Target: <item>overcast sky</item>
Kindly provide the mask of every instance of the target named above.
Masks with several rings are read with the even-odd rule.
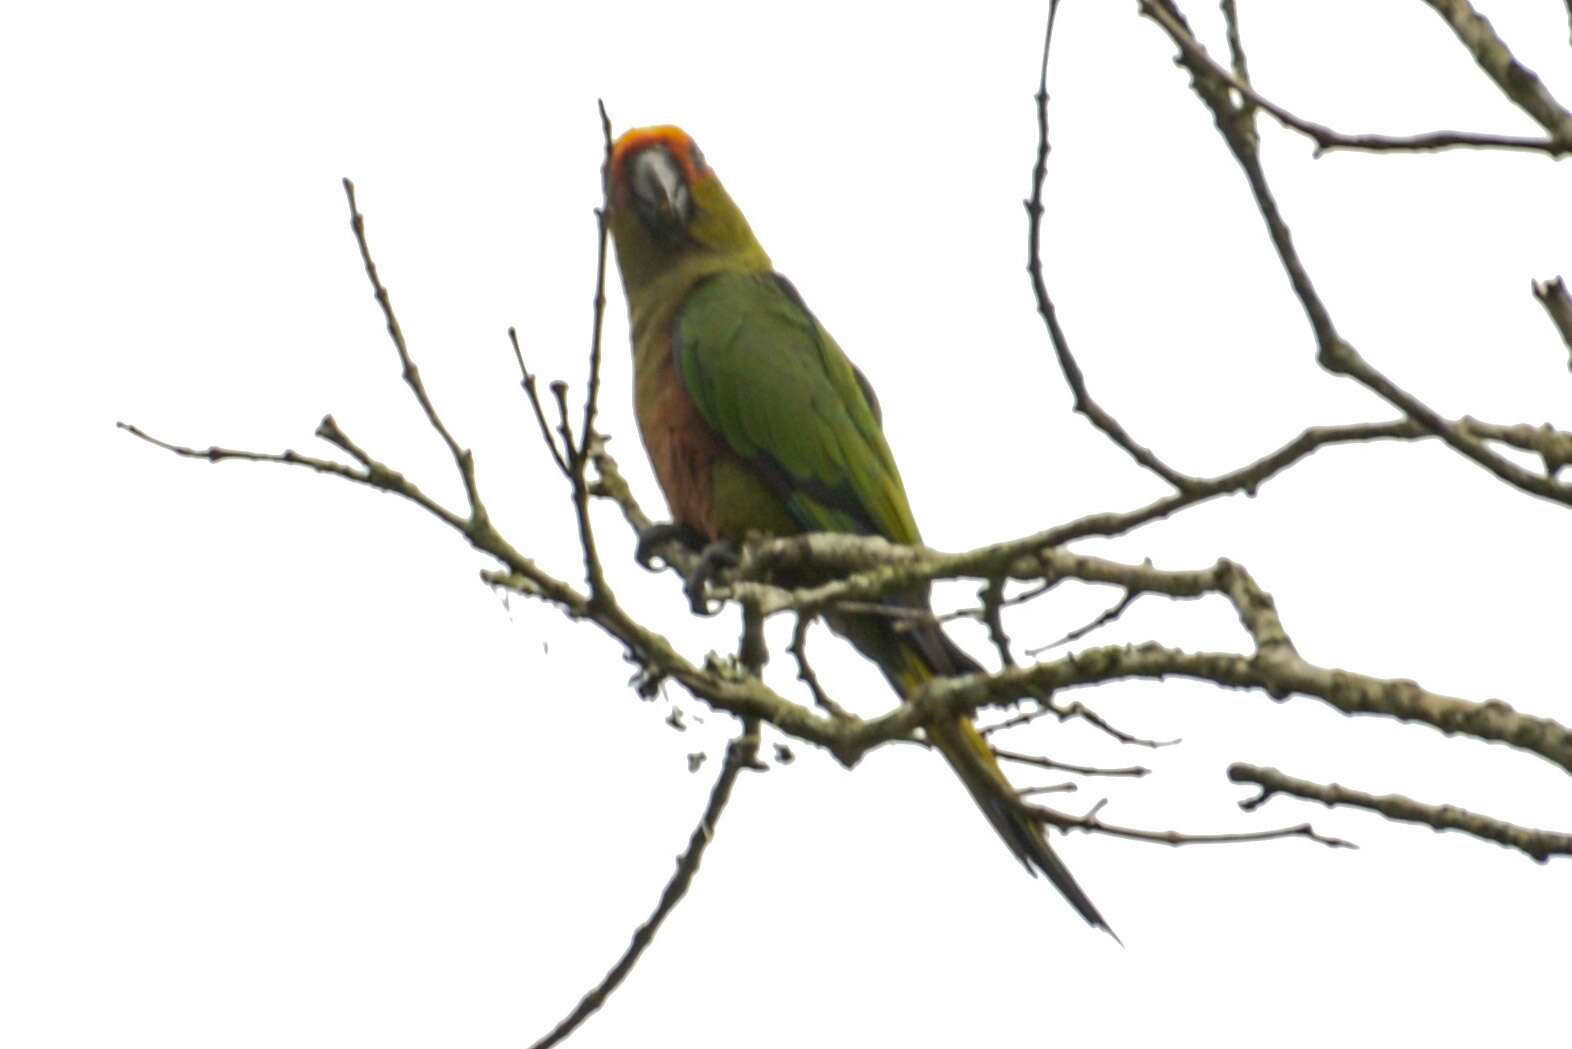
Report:
[[[10,11],[0,42],[0,326],[8,530],[0,732],[0,1039],[5,1046],[520,1046],[543,1034],[601,975],[654,904],[702,806],[730,726],[678,692],[639,702],[617,645],[545,607],[502,599],[477,581],[485,561],[411,506],[299,470],[179,461],[112,429],[123,418],[178,442],[326,452],[310,434],[326,411],[366,448],[444,498],[460,497],[450,464],[403,387],[348,229],[339,177],[356,179],[373,249],[431,392],[477,460],[486,501],[513,542],[568,578],[579,565],[568,504],[521,399],[504,331],[513,324],[540,374],[581,384],[588,344],[603,97],[617,128],[674,121],[693,133],[776,262],[875,385],[917,518],[931,545],[959,550],[1156,497],[1162,487],[1071,412],[1022,269],[1042,5],[671,4],[378,6],[38,5]],[[1086,783],[1062,804],[1154,830],[1235,831],[1304,821],[1362,846],[1334,852],[1301,840],[1180,850],[1075,835],[1055,844],[1126,944],[1088,929],[1047,884],[1025,877],[933,754],[888,747],[851,773],[799,745],[796,763],[742,779],[694,888],[629,981],[571,1045],[1022,1045],[1187,1042],[1518,1044],[1564,1029],[1572,860],[1542,865],[1487,843],[1281,799],[1245,816],[1223,770],[1234,760],[1568,831],[1567,776],[1531,755],[1294,701],[1171,682],[1123,684],[1080,696],[1130,732],[1185,741],[1158,754],[1123,749],[1080,726],[1041,725],[1010,742],[1067,761],[1152,765],[1138,784]],[[1055,46],[1045,259],[1050,285],[1094,392],[1140,438],[1188,473],[1213,474],[1258,457],[1310,424],[1389,418],[1376,398],[1324,372],[1238,172],[1158,30],[1127,3],[1065,0]],[[1269,589],[1306,658],[1569,721],[1567,517],[1434,446],[1326,450],[1264,488],[1087,550],[1179,569],[1238,559]],[[1566,356],[1528,284],[1572,268],[1569,167],[1532,155],[1329,156],[1263,122],[1264,154],[1286,215],[1340,328],[1373,362],[1446,413],[1506,422],[1572,422]],[[1424,3],[1243,2],[1242,18],[1257,86],[1289,108],[1347,131],[1533,133]],[[735,619],[690,620],[676,580],[634,568],[631,539],[609,508],[596,517],[619,595],[696,658],[734,643]],[[1224,603],[1147,600],[1091,640],[1237,649],[1246,642]],[[1499,0],[1483,10],[1562,101],[1572,100],[1566,9],[1555,0]],[[602,425],[647,510],[663,508],[632,426],[624,303],[617,287],[608,308]],[[837,697],[866,713],[889,705],[883,682],[837,639],[815,632],[819,671]],[[1114,594],[1063,588],[1010,623],[1023,646],[1048,641],[1095,615]],[[1209,47],[1222,49],[1221,22],[1212,2],[1187,4]],[[794,688],[779,634],[770,680]]]

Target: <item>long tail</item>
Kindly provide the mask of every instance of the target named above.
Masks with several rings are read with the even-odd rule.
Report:
[[[1014,789],[1004,775],[984,738],[969,719],[959,719],[949,725],[929,727],[928,737],[945,756],[993,827],[1011,851],[1034,876],[1041,871],[1089,924],[1117,936],[1046,840],[1039,824],[1024,813],[1015,798]]]
[[[1119,939],[1048,843],[1038,822],[1027,815],[983,736],[970,719],[960,718],[948,724],[928,726],[927,736],[947,760],[1004,843],[1031,874],[1044,874],[1087,922]],[[936,626],[895,634],[888,621],[868,616],[836,617],[830,625],[878,663],[896,691],[906,698],[933,678],[978,672],[982,668]]]

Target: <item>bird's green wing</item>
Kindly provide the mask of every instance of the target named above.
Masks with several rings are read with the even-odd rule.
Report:
[[[678,372],[700,415],[732,451],[755,468],[803,529],[877,534],[900,544],[920,541],[893,457],[882,433],[877,406],[867,382],[813,317],[790,284],[774,273],[723,273],[707,278],[690,292],[678,315],[672,344]]]

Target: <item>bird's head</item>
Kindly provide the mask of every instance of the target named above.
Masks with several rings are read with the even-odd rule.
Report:
[[[668,272],[731,267],[770,269],[770,263],[744,218],[690,136],[674,125],[631,129],[616,141],[604,172],[609,222],[624,282],[630,294]]]

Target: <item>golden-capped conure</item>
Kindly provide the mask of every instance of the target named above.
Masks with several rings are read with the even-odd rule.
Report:
[[[693,140],[676,126],[630,130],[615,143],[607,168],[608,220],[629,308],[634,359],[635,406],[639,429],[677,526],[711,544],[740,541],[750,532],[780,535],[812,531],[851,532],[911,545],[921,541],[871,388],[770,260]],[[1107,928],[1099,913],[1046,842],[1039,825],[1023,811],[985,740],[968,718],[926,727],[927,738],[944,754],[996,831],[1028,870],[1045,874],[1090,924]],[[829,616],[830,626],[875,662],[903,698],[933,677],[973,673],[981,668],[932,622],[883,615],[842,613]],[[902,611],[928,609],[926,586],[885,599]]]

